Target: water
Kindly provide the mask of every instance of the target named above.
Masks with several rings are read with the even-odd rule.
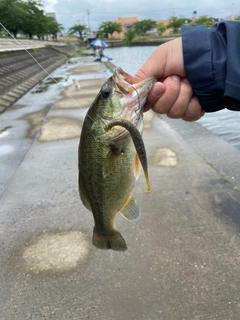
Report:
[[[112,62],[115,66],[120,67],[125,71],[128,73],[133,75],[138,69],[141,65],[148,57],[154,50],[157,47],[153,46],[147,46],[145,47],[129,47],[113,48],[109,48],[105,49],[105,55],[113,59]]]
[[[218,112],[205,114],[198,122],[209,130],[223,139],[227,141],[239,149],[240,149],[240,112],[234,112],[226,109]],[[113,48],[109,48],[105,49],[105,55],[112,58],[113,65],[119,66],[128,73],[133,75],[144,62],[153,51],[157,47],[153,46],[147,46],[145,47],[131,47]]]

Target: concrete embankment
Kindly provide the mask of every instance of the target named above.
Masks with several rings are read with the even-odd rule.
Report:
[[[56,45],[56,43],[51,43],[55,45],[50,47],[48,42],[34,41],[22,41],[18,43],[14,43],[13,41],[5,41],[1,39],[0,44],[0,113],[4,111],[35,85],[41,82],[47,75],[58,67],[67,60],[70,55],[76,50],[76,46],[61,44],[63,45]]]

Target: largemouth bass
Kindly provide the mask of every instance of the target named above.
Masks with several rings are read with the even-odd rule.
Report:
[[[143,127],[142,119],[143,109],[148,93],[156,81],[153,77],[142,81],[133,85],[132,77],[119,68],[117,68],[112,76],[105,82],[95,100],[88,111],[83,124],[79,147],[79,189],[80,197],[85,207],[90,210],[93,214],[95,224],[94,228],[92,241],[94,246],[101,249],[110,249],[119,251],[123,251],[127,249],[127,245],[121,234],[116,229],[114,220],[117,213],[120,212],[123,216],[129,220],[134,220],[139,217],[140,211],[135,200],[131,194],[134,183],[138,177],[141,163],[144,171],[148,191],[150,191],[150,186],[148,177],[147,160],[143,141],[141,135]]]

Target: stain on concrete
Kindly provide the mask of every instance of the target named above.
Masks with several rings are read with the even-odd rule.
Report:
[[[36,135],[42,124],[42,123],[50,109],[51,105],[49,105],[40,111],[27,114],[19,119],[24,120],[28,122],[30,126],[29,127],[27,135],[27,138],[34,138]]]
[[[79,94],[78,96],[76,95],[72,95],[68,97],[63,97],[65,98],[59,101],[54,104],[53,109],[76,109],[89,108],[92,103],[94,99],[92,95],[91,94],[87,95]]]
[[[72,69],[70,69],[72,74],[78,74],[76,75],[83,74],[94,74],[100,72],[102,69],[102,65],[100,64],[94,64],[96,65],[91,65],[90,69],[88,65],[83,65],[76,67]]]
[[[103,84],[106,80],[105,78],[100,78],[102,79],[94,79],[94,81],[92,80],[80,80],[79,82],[82,90],[90,91],[92,90],[96,90],[98,92]]]
[[[60,83],[60,82],[64,80],[64,78],[63,77],[59,77],[51,78],[50,77],[45,80],[41,82],[40,83],[35,89],[30,92],[33,94],[45,92],[49,89],[50,85],[56,84],[55,85]]]
[[[43,233],[31,240],[29,244],[25,244],[25,248],[20,256],[20,265],[28,272],[37,274],[43,272],[65,272],[76,268],[87,259],[89,251],[90,244],[85,234],[79,231],[66,231],[58,233]]]
[[[178,162],[177,155],[172,149],[168,148],[156,148],[153,155],[150,159],[150,163],[153,165],[157,166],[172,167],[176,166]]]
[[[78,119],[76,119],[68,117],[48,117],[47,120],[42,127],[39,135],[38,140],[42,142],[46,142],[60,140],[65,140],[70,139],[79,138],[81,131],[82,124],[81,123]]]
[[[54,109],[66,109],[85,108],[89,108],[92,103],[97,95],[101,87],[105,81],[105,79],[95,79],[94,82],[94,86],[92,80],[90,80],[78,81],[78,82],[80,86],[80,90],[76,90],[74,84],[71,85],[67,87],[63,93],[64,97],[62,100],[58,101],[54,104]]]

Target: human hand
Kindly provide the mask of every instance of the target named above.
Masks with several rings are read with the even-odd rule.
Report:
[[[202,109],[196,96],[193,96],[193,90],[186,77],[186,73],[184,67],[182,48],[182,38],[178,38],[157,47],[150,56],[137,72],[134,77],[134,82],[139,82],[139,81],[149,77],[155,76],[158,80],[150,92],[144,108],[145,112],[151,108],[156,112],[162,114],[166,114],[171,118],[181,118],[187,121],[193,121],[197,120],[203,116],[205,112]]]

